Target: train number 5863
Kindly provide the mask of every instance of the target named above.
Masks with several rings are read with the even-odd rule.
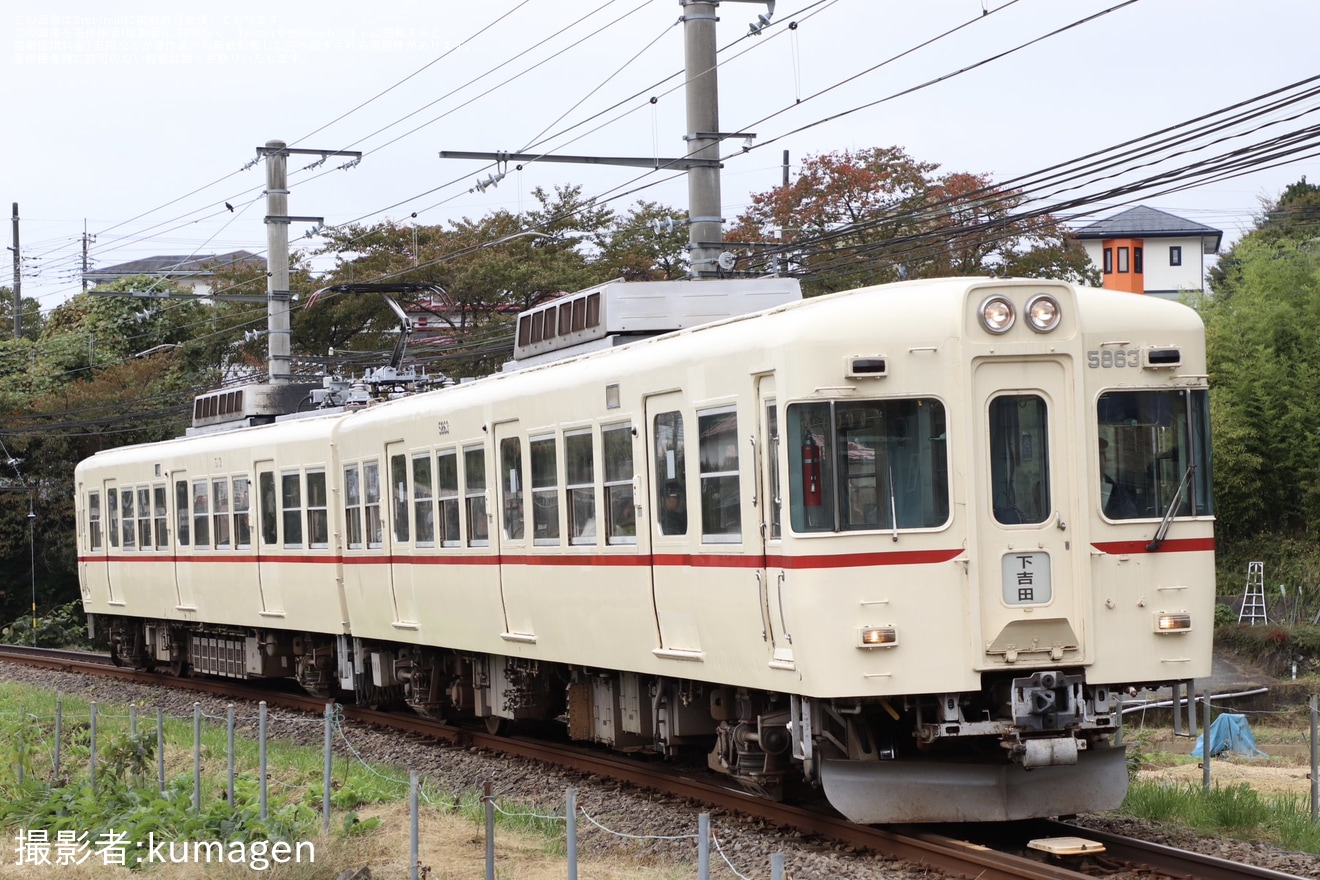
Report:
[[[1140,349],[1120,350],[1092,350],[1087,352],[1087,358],[1088,368],[1138,368],[1140,364]]]

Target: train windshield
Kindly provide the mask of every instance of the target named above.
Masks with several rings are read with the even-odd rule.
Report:
[[[1106,518],[1114,520],[1160,518],[1172,507],[1175,516],[1207,516],[1212,514],[1208,392],[1201,390],[1161,390],[1157,391],[1113,391],[1100,396],[1097,407],[1100,484],[1097,504]]]
[[[787,412],[791,524],[796,532],[820,532],[930,528],[945,524],[949,515],[945,409],[941,402],[930,397],[900,400],[830,402],[789,405]]]

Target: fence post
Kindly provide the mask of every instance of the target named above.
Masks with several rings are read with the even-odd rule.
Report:
[[[410,821],[410,863],[409,874],[410,880],[418,880],[419,876],[419,808],[418,785],[418,771],[411,769],[409,783]]]
[[[227,707],[227,796],[231,809],[235,807],[235,707],[230,703]]]
[[[19,716],[18,739],[18,752],[17,781],[20,786],[24,783],[24,768],[23,764],[25,740],[26,712],[24,707],[20,705]]]
[[[1210,694],[1208,689],[1205,696],[1203,719],[1203,734],[1202,738],[1203,746],[1203,791],[1208,794],[1211,787],[1211,748],[1210,739],[1211,717],[1211,703]]]
[[[699,864],[698,869],[698,880],[710,880],[710,817],[708,813],[700,813],[699,818],[698,851]]]
[[[193,707],[194,757],[194,781],[193,804],[194,812],[200,812],[201,782],[201,728],[202,716],[200,702],[195,702]]]
[[[483,800],[485,811],[486,848],[485,869],[486,880],[495,880],[494,819],[494,810],[492,792],[492,786],[490,780],[485,780]]]
[[[138,732],[137,713],[137,709],[136,704],[130,704],[129,708],[130,728],[130,733],[131,737],[136,738]]]
[[[54,769],[53,784],[58,784],[59,780],[61,757],[62,719],[62,697],[57,695],[55,714],[54,745]]]
[[[577,791],[570,787],[567,791],[566,818],[567,880],[577,880],[578,876],[577,869],[577,838],[576,815],[577,807],[576,803]]]
[[[267,704],[262,700],[259,704],[259,752],[260,802],[260,818],[264,821],[267,817],[267,745],[266,738],[267,716]]]
[[[327,702],[325,706],[324,744],[323,799],[323,831],[328,836],[330,829],[332,772],[332,742],[333,702]]]
[[[166,790],[165,764],[164,714],[163,709],[157,708],[157,742],[158,764],[158,781],[160,792],[163,794]]]
[[[1310,753],[1311,761],[1310,784],[1310,799],[1312,823],[1320,822],[1320,741],[1317,736],[1320,725],[1320,696],[1313,694],[1310,698]]]
[[[772,880],[784,880],[784,854],[781,852],[771,853],[770,859],[771,873]]]
[[[90,705],[90,744],[89,767],[90,784],[91,790],[95,793],[96,787],[97,730],[97,701],[92,701]]]

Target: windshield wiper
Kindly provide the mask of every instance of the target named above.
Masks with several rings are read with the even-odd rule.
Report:
[[[1146,550],[1152,552],[1159,550],[1164,542],[1174,514],[1183,496],[1185,490],[1195,469],[1195,462],[1189,464],[1189,465],[1167,510],[1151,542],[1147,543]]]
[[[897,522],[896,509],[896,501],[892,470],[892,466],[887,466],[889,495],[891,517],[892,533],[892,540],[896,543],[899,539],[899,530]]]

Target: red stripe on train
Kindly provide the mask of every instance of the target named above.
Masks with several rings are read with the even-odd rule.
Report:
[[[1172,552],[1196,552],[1213,551],[1216,543],[1212,537],[1202,538],[1170,539],[1165,541],[1158,550],[1147,550],[1148,540],[1103,542],[1093,543],[1092,546],[1101,552],[1112,555],[1125,555]]]

